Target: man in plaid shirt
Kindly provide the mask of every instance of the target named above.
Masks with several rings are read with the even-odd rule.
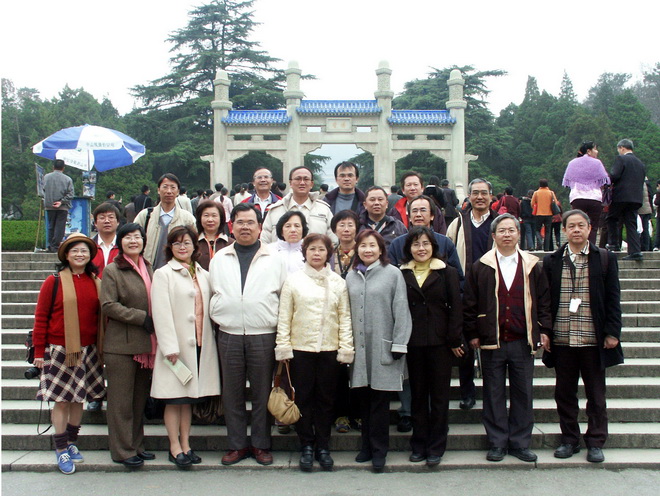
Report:
[[[588,451],[587,460],[595,463],[604,461],[603,449],[608,433],[608,428],[605,393],[605,368],[624,362],[620,343],[621,323],[620,289],[616,256],[587,241],[591,228],[588,215],[580,210],[570,210],[564,214],[562,222],[568,243],[544,259],[544,267],[550,286],[553,325],[551,345],[545,346],[544,363],[556,368],[555,398],[560,421],[561,443],[554,453],[556,458],[568,458],[580,450],[580,430],[578,422],[578,381],[581,374],[584,383],[587,400],[588,427],[584,439]]]

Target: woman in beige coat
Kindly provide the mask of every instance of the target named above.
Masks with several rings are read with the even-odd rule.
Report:
[[[348,294],[345,281],[330,269],[328,263],[332,255],[332,242],[328,236],[320,234],[310,234],[305,239],[302,246],[305,262],[303,269],[291,274],[283,286],[280,301],[275,353],[278,361],[291,360],[291,380],[296,392],[296,401],[302,415],[295,428],[302,446],[300,467],[304,472],[312,469],[315,444],[317,460],[324,470],[331,470],[334,463],[329,451],[329,441],[333,418],[334,399],[340,364],[351,364],[354,356],[352,329]]]
[[[156,354],[151,394],[155,398],[164,399],[166,404],[164,418],[170,444],[169,460],[182,469],[201,462],[201,458],[192,451],[189,440],[192,417],[192,404],[220,394],[219,367],[214,334],[209,317],[210,286],[208,274],[194,261],[198,254],[198,244],[196,232],[189,226],[179,226],[169,233],[165,252],[167,264],[155,272],[152,287],[152,306],[155,310],[153,317],[158,344]],[[185,375],[192,375],[186,383]]]

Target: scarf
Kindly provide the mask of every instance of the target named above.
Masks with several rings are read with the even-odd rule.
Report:
[[[432,258],[424,262],[413,261],[413,266],[412,270],[418,284],[421,289],[425,281],[428,277],[431,271],[431,264]]]
[[[187,269],[192,278],[195,295],[194,297],[195,330],[197,346],[202,346],[202,339],[204,323],[204,312],[202,292],[196,274],[195,262],[188,264],[178,259],[176,259],[183,267]]]
[[[76,291],[73,280],[73,275],[70,269],[66,268],[59,273],[60,280],[62,285],[65,339],[65,350],[66,354],[65,363],[67,367],[74,367],[81,365],[82,353],[80,338],[80,331]],[[104,328],[102,314],[99,308],[99,317],[97,337],[98,358],[102,360],[102,346],[104,334]],[[91,275],[96,285],[97,299],[100,292],[100,281],[95,275]]]
[[[584,155],[570,161],[565,172],[562,185],[566,187],[587,190],[601,187],[606,184],[610,184],[610,179],[601,161],[588,155]]]
[[[137,265],[128,257],[124,253],[123,257],[141,277],[145,285],[149,307],[148,314],[152,315],[151,306],[151,297],[150,299],[152,281],[150,277],[143,257],[139,255],[138,263]],[[145,368],[154,369],[155,354],[157,345],[156,337],[155,333],[150,335],[151,345],[151,351],[147,353],[137,354],[133,356],[133,359],[141,365],[141,368]]]

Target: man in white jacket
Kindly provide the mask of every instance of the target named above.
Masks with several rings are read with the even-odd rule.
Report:
[[[222,388],[224,411],[228,434],[229,450],[222,458],[222,465],[232,465],[250,456],[263,466],[272,464],[270,429],[267,406],[275,363],[275,342],[278,319],[280,293],[287,275],[287,270],[284,259],[273,256],[265,243],[259,240],[261,214],[251,203],[240,203],[232,210],[231,217],[236,242],[217,253],[211,261],[209,269],[213,296],[210,305],[210,316],[219,328],[217,341],[222,370]],[[246,379],[249,379],[252,395],[251,440],[247,437]]]

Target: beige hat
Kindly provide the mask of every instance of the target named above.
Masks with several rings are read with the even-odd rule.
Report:
[[[98,249],[96,243],[91,239],[87,236],[82,233],[74,232],[69,235],[60,245],[58,251],[58,257],[60,261],[64,263],[66,260],[66,251],[69,246],[76,243],[83,242],[89,246],[91,256],[90,261],[93,260],[97,253]]]

